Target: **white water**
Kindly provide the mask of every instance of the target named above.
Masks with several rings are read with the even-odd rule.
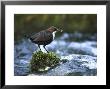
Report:
[[[57,67],[48,73],[47,75],[61,75],[73,72],[81,72],[83,76],[84,75],[96,75],[96,73],[94,73],[94,70],[97,70],[97,65],[96,67],[97,61],[97,41],[91,41],[87,40],[82,42],[72,41],[66,41],[64,40],[69,38],[69,34],[64,34],[58,39],[55,38],[52,43],[46,46],[46,49],[50,52],[55,52],[55,53],[60,55],[62,61],[64,60],[62,59],[67,59],[67,62],[65,63],[61,62],[61,65]],[[48,52],[44,49],[43,45],[40,45],[40,49],[39,50],[38,45],[34,46],[36,45],[30,41],[24,39],[23,41],[18,44],[15,45],[14,52],[14,74],[17,75],[24,75],[28,74],[29,70],[28,65],[32,56],[33,52],[35,51],[39,51],[41,49],[42,52],[46,53]],[[53,38],[55,35],[54,33],[54,35]],[[88,71],[87,69],[88,67]],[[91,74],[88,74],[89,73]]]

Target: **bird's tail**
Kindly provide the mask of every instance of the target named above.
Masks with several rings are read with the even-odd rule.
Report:
[[[26,35],[23,36],[27,39],[30,39],[31,37],[34,33],[32,34],[33,33]]]

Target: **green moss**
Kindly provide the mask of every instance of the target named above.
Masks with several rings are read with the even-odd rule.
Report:
[[[51,52],[47,53],[44,53],[41,51],[37,52],[35,52],[32,56],[32,58],[30,62],[30,72],[36,72],[48,70],[48,68],[54,67],[55,65],[59,64],[60,60],[60,59],[55,53]]]

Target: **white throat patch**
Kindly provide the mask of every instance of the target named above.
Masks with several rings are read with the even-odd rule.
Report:
[[[55,31],[51,34],[53,34],[53,38],[54,40],[55,36],[56,31]]]

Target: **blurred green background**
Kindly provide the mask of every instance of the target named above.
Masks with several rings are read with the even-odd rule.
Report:
[[[79,32],[84,34],[88,34],[93,35],[91,34],[97,33],[97,15],[95,14],[15,14],[14,17],[14,32],[15,30],[14,35],[15,41],[24,38],[24,35],[27,35],[33,33],[41,31],[39,30],[44,30],[50,27],[50,26],[54,26],[56,27],[65,30],[62,32],[66,33],[70,33]],[[57,34],[61,34],[63,33],[59,33]]]

